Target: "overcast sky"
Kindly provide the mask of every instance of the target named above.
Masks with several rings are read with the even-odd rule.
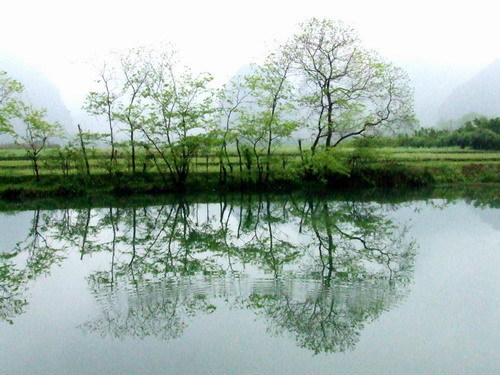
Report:
[[[246,2],[225,0],[187,0],[181,1],[129,0],[2,0],[0,50],[38,67],[57,85],[66,101],[73,102],[78,100],[89,79],[82,70],[82,63],[109,50],[165,41],[173,42],[182,53],[185,62],[195,70],[210,71],[221,82],[232,75],[242,66],[259,59],[272,41],[293,34],[296,24],[312,16],[339,19],[351,24],[359,33],[365,45],[376,50],[383,56],[393,61],[415,59],[444,64],[487,65],[500,56],[498,17],[500,7],[492,0],[480,0],[464,2],[431,0],[410,1],[372,0],[310,0],[292,1],[254,0]]]

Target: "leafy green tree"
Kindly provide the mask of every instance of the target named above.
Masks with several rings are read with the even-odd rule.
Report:
[[[238,124],[241,119],[241,113],[244,107],[248,102],[251,92],[248,88],[246,80],[244,76],[238,75],[228,82],[223,88],[218,91],[219,106],[218,109],[221,117],[220,120],[222,127],[219,132],[218,138],[220,142],[219,152],[220,158],[221,181],[226,182],[227,168],[228,166],[232,175],[233,167],[230,161],[228,150],[228,146],[232,143],[236,142],[239,159],[240,179],[242,174],[242,162],[237,129]]]
[[[84,109],[89,113],[101,117],[105,117],[109,128],[109,143],[111,147],[110,154],[110,165],[109,170],[111,175],[113,171],[113,167],[117,162],[115,140],[116,114],[117,108],[116,108],[120,95],[117,85],[116,69],[107,65],[105,62],[97,72],[99,77],[97,81],[102,87],[102,91],[94,91],[89,93],[86,98]]]
[[[298,126],[297,122],[293,120],[293,114],[295,107],[292,101],[292,87],[288,79],[291,67],[291,62],[286,56],[277,54],[270,54],[263,65],[256,67],[253,73],[246,76],[247,83],[251,98],[251,105],[246,107],[247,111],[244,115],[244,121],[240,127],[240,133],[252,143],[259,171],[259,181],[263,173],[264,167],[260,162],[259,154],[263,153],[266,159],[265,164],[265,182],[269,180],[271,159],[274,147],[278,140],[289,137]],[[261,149],[257,149],[260,144]]]
[[[411,135],[403,135],[398,137],[395,141],[396,145],[407,147],[445,147],[458,146],[462,148],[468,148],[484,150],[500,150],[500,118],[494,118],[488,119],[484,117],[479,117],[473,120],[468,121],[460,127],[454,130],[429,128],[422,128],[418,129]]]
[[[139,129],[162,161],[175,183],[183,186],[189,174],[191,162],[198,150],[211,140],[210,129],[213,120],[212,115],[214,111],[213,105],[214,93],[208,86],[213,77],[207,73],[195,74],[188,69],[179,65],[173,52],[167,50],[155,55],[151,52],[148,56],[149,77],[143,95],[147,100],[147,115]]]
[[[0,133],[13,133],[13,129],[10,120],[18,114],[18,108],[21,103],[17,95],[23,91],[23,85],[16,80],[9,77],[6,72],[0,70]]]
[[[255,165],[257,169],[259,182],[268,182],[271,174],[271,167],[275,146],[282,140],[291,136],[298,126],[298,122],[294,120],[295,107],[293,101],[293,88],[288,79],[290,71],[290,61],[282,55],[276,54],[270,54],[262,65],[252,67],[252,71],[242,77],[243,84],[242,91],[245,95],[245,101],[240,103],[237,114],[233,123],[236,127],[237,149],[240,161],[240,171],[243,163],[239,141],[241,140],[244,147],[250,146],[251,155],[247,152],[248,148],[242,149],[248,167]],[[255,160],[254,164],[251,158]]]
[[[129,135],[129,145],[131,152],[131,159],[132,173],[136,173],[136,162],[137,132],[143,123],[145,114],[145,103],[144,92],[151,72],[145,56],[147,52],[144,48],[135,48],[117,55],[121,78],[121,100],[117,103],[115,112],[113,118],[125,125],[123,130]]]
[[[344,140],[383,128],[392,128],[413,123],[412,92],[409,87],[408,78],[405,72],[380,58],[377,54],[364,48],[354,30],[340,22],[313,18],[300,25],[300,31],[285,44],[282,53],[292,61],[293,69],[300,83],[301,101],[308,110],[308,120],[314,135],[312,150],[316,149],[321,139],[325,139],[325,147],[335,146]]]
[[[78,124],[78,133],[67,146],[72,148],[77,157],[76,164],[79,171],[85,170],[84,172],[87,176],[91,176],[91,170],[90,159],[96,159],[97,153],[96,146],[98,142],[104,141],[107,136],[106,134],[92,132],[83,130],[80,124]],[[104,163],[104,167],[111,173],[113,169],[113,161],[108,161]]]
[[[32,163],[36,180],[40,182],[40,174],[39,155],[46,146],[49,138],[63,135],[62,134],[62,128],[60,124],[56,122],[54,123],[49,122],[45,119],[47,112],[45,109],[37,109],[30,105],[21,104],[19,107],[17,114],[22,123],[23,128],[19,133],[15,133],[14,136],[16,143],[24,147]]]

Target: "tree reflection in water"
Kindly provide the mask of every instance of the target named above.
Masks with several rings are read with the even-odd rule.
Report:
[[[39,211],[35,216],[30,239],[37,244],[31,252],[39,254],[36,267],[27,265],[24,270],[13,266],[12,258],[27,250],[18,249],[1,258],[3,294],[0,319],[11,319],[24,311],[23,285],[67,256],[70,250],[77,250],[81,259],[94,252],[106,258],[97,270],[88,276],[89,289],[95,298],[100,313],[79,326],[83,330],[117,338],[154,336],[163,339],[178,338],[194,315],[213,313],[222,302],[234,308],[250,309],[265,321],[271,334],[293,336],[299,346],[309,349],[315,353],[343,351],[353,348],[364,325],[392,307],[408,293],[415,253],[415,245],[409,239],[405,228],[398,228],[388,217],[382,205],[368,202],[344,201],[329,201],[314,196],[305,200],[289,197],[272,200],[267,196],[242,196],[235,199],[224,197],[217,203],[190,203],[183,199],[160,206],[55,211],[45,214],[41,225]],[[48,252],[50,242],[54,242],[61,249]]]
[[[24,312],[28,304],[25,294],[29,287],[31,282],[41,275],[48,275],[53,266],[61,263],[64,258],[64,247],[60,245],[56,239],[48,234],[48,230],[47,223],[52,221],[51,213],[34,210],[31,225],[25,238],[17,243],[13,249],[0,251],[0,321],[5,321],[11,324],[13,323],[13,319]]]

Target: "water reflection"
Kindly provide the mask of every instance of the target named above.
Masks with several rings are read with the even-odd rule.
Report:
[[[281,285],[275,284],[268,292],[256,291],[251,294],[246,302],[246,306],[257,310],[259,314],[265,318],[269,327],[269,331],[277,335],[290,334],[294,337],[298,345],[311,350],[315,353],[344,351],[353,349],[365,324],[375,319],[384,311],[392,307],[401,298],[406,294],[406,288],[398,289],[401,285],[388,284],[385,280],[370,282],[359,281],[347,283],[341,281],[331,285],[305,283],[301,281],[293,280],[290,285]]]
[[[181,199],[160,206],[132,207],[86,208],[77,210],[35,211],[29,236],[12,250],[1,254],[0,265],[2,284],[0,319],[10,322],[27,308],[25,292],[32,281],[77,252],[80,259],[97,258],[99,263],[87,277],[88,287],[95,299],[99,312],[78,327],[84,331],[115,338],[154,336],[161,339],[173,339],[181,336],[191,319],[202,314],[211,314],[221,306],[252,311],[265,322],[271,334],[292,336],[298,345],[317,353],[349,350],[355,346],[364,325],[395,305],[407,294],[412,275],[416,245],[408,237],[406,228],[397,226],[388,217],[385,206],[370,202],[326,200],[318,197],[270,199],[266,196],[243,196],[236,198],[223,197],[219,202],[202,204]]]
[[[39,276],[49,274],[52,267],[57,264],[61,263],[65,258],[64,249],[57,244],[55,238],[48,233],[48,223],[52,220],[50,216],[41,212],[40,210],[34,210],[31,225],[25,238],[17,243],[12,250],[0,252],[0,321],[5,321],[12,324],[14,318],[24,312],[28,304],[25,294],[30,282]]]

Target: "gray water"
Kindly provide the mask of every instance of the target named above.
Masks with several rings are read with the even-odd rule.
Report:
[[[149,206],[137,201],[120,206],[0,212],[0,374],[493,374],[500,373],[500,211],[497,202],[432,199],[393,203],[313,197],[269,197],[247,196],[206,200],[186,196]]]

